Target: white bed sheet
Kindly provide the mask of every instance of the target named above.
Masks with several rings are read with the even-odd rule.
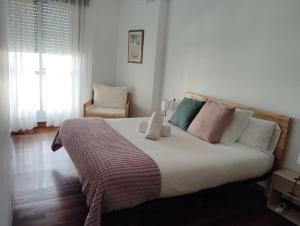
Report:
[[[272,167],[274,156],[245,146],[239,143],[235,143],[231,145],[217,144],[211,144],[201,140],[186,132],[166,122],[164,123],[171,126],[171,136],[162,138],[157,141],[148,140],[144,138],[144,134],[140,133],[137,129],[141,121],[148,121],[148,118],[131,118],[127,119],[110,119],[106,120],[112,127],[131,142],[150,156],[157,164],[161,173],[161,197],[172,197],[196,192],[208,188],[214,187],[228,183],[259,177],[267,173]]]

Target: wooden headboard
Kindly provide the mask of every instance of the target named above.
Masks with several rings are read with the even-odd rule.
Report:
[[[274,169],[278,169],[282,168],[283,161],[284,155],[286,148],[288,137],[291,120],[289,117],[282,115],[266,112],[255,108],[249,107],[234,103],[215,98],[206,96],[199,94],[191,92],[185,92],[185,97],[194,99],[203,100],[211,100],[219,103],[226,106],[239,108],[242,109],[252,111],[254,112],[254,117],[261,119],[277,122],[279,125],[281,129],[281,135],[275,151],[274,153],[275,157],[274,164]]]

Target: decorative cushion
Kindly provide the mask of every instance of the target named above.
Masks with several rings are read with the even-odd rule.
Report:
[[[169,121],[172,124],[186,131],[193,120],[205,103],[204,101],[200,101],[188,98],[184,98],[177,107],[175,112]]]
[[[233,115],[233,119],[232,120],[225,130],[220,141],[221,143],[226,144],[231,144],[237,141],[241,135],[242,133],[246,128],[249,121],[253,114],[253,112],[240,109],[236,109]]]
[[[273,134],[276,124],[275,122],[264,120],[252,117],[249,121],[249,122],[245,130],[242,134],[238,141],[240,143],[255,149],[263,151],[267,151],[270,140]]]
[[[188,128],[188,132],[189,132],[199,138],[212,143],[217,143],[219,142],[224,131],[232,119],[235,108],[228,108],[221,105],[212,101],[207,101],[206,103]]]
[[[126,113],[125,108],[113,108],[95,107],[93,104],[86,109],[86,112],[89,114],[97,115],[105,117],[117,117],[124,118]]]
[[[127,99],[127,88],[125,87],[112,87],[103,85],[101,84],[95,83],[93,84],[94,96],[94,106],[98,107],[117,108],[121,108],[125,107]]]

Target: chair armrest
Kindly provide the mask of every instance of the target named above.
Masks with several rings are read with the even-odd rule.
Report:
[[[84,113],[83,111],[84,117],[86,117],[86,109],[90,106],[92,105],[92,100],[90,100],[86,102],[83,104],[83,109]]]

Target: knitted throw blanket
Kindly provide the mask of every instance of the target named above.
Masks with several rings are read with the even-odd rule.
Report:
[[[100,226],[101,222],[101,214],[110,211],[133,207],[146,201],[159,198],[161,182],[160,170],[154,160],[141,150],[131,143],[112,128],[102,119],[91,118],[89,119],[74,119],[65,121],[55,137],[52,146],[53,152],[64,146],[73,162],[78,172],[80,181],[82,185],[82,190],[87,199],[87,204],[90,209],[85,222],[85,226]]]

